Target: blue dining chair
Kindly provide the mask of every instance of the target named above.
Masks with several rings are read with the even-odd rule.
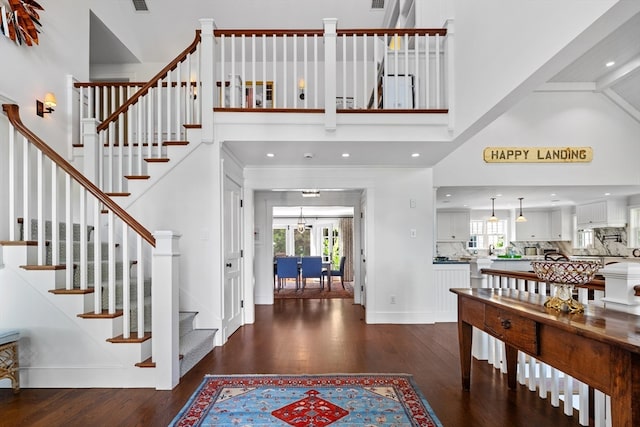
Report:
[[[320,282],[323,288],[322,265],[322,258],[319,256],[309,256],[305,257],[302,257],[301,267],[302,287],[304,289],[306,285],[306,278],[317,278]]]
[[[286,285],[286,279],[294,278],[296,281],[296,290],[300,289],[299,288],[298,259],[296,257],[280,257],[276,259],[276,273],[278,280],[278,290],[282,289],[283,285]]]
[[[323,270],[323,277],[328,276],[329,280],[328,280],[328,286],[330,290],[331,288],[331,284],[330,279],[332,281],[334,277],[335,277],[339,276],[341,280],[341,284],[344,290],[345,288],[346,290],[344,283],[344,272],[345,268],[346,256],[342,256],[340,260],[339,269],[337,270],[331,270],[330,273],[325,270],[324,272]]]

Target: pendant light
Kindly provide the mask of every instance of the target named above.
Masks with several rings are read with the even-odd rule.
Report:
[[[305,220],[303,216],[303,208],[301,207],[300,217],[298,218],[297,227],[297,231],[301,233],[304,233],[306,224]]]
[[[498,220],[497,216],[495,215],[495,211],[494,207],[495,197],[493,197],[491,198],[492,206],[492,210],[491,215],[488,220],[490,222],[497,222]]]
[[[522,203],[523,197],[519,197],[520,209],[519,215],[516,220],[516,222],[525,222],[528,220],[523,216],[522,207]]]

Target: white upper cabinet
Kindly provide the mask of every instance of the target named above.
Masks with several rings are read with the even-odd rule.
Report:
[[[527,222],[516,222],[516,241],[539,241],[558,240],[553,238],[552,240],[550,211],[535,211],[529,210],[524,212]]]
[[[601,201],[578,205],[576,207],[577,225],[579,229],[584,228],[619,227],[626,227],[627,219],[627,208],[625,199],[612,199],[610,200]]]
[[[567,241],[571,241],[573,237],[573,230],[571,209],[567,207],[562,207],[564,208],[555,209],[550,212],[550,234],[551,240]]]
[[[437,241],[468,241],[470,238],[470,211],[437,211]]]

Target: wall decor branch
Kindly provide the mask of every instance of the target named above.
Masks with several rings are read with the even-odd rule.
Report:
[[[38,11],[44,11],[43,7],[35,1],[31,0],[8,0],[8,5],[0,4],[0,33],[9,38],[17,44],[31,46],[38,43],[39,28],[41,27],[40,18]]]

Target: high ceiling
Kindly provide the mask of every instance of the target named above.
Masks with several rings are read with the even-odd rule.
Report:
[[[192,38],[201,17],[214,17],[218,28],[320,28],[322,17],[337,17],[341,28],[385,28],[394,15],[388,9],[397,3],[393,0],[349,0],[348,8],[343,0],[312,1],[308,0],[244,0],[222,1],[183,0],[179,4],[168,0],[145,0],[149,10],[145,12],[135,12],[140,23],[139,41],[145,56],[137,59],[94,15],[91,20],[91,64],[165,61],[180,51]],[[640,122],[640,14],[637,14],[551,79],[541,90],[584,90],[602,93],[636,120]],[[496,188],[472,188],[442,189],[438,191],[437,207],[466,207],[476,209],[486,208],[492,195],[503,193],[504,208],[514,208],[518,197],[525,197],[524,204],[528,207],[570,204],[602,198],[606,192],[623,195],[640,193],[638,188],[549,188],[500,187]],[[353,166],[424,166],[424,157],[413,164],[400,154],[404,151],[413,151],[414,147],[400,143],[385,147],[359,142],[333,144],[324,142],[321,150],[315,150],[313,141],[295,146],[290,143],[273,142],[274,151],[285,146],[286,159],[280,158],[279,162],[285,161],[291,166],[309,166],[309,159],[304,159],[304,152],[323,153],[313,158],[314,166],[332,165]],[[270,158],[255,158],[239,159],[249,165],[269,166]],[[120,3],[133,11],[133,0],[112,0]],[[246,154],[255,153],[250,142],[243,142]],[[458,199],[464,194],[465,203],[444,195],[454,193]],[[185,34],[182,40],[174,36],[181,28]],[[345,151],[351,152],[351,157],[347,159],[340,156]],[[373,9],[372,4],[383,5],[385,9]],[[296,19],[283,19],[283,14]],[[380,164],[382,158],[386,163]]]

